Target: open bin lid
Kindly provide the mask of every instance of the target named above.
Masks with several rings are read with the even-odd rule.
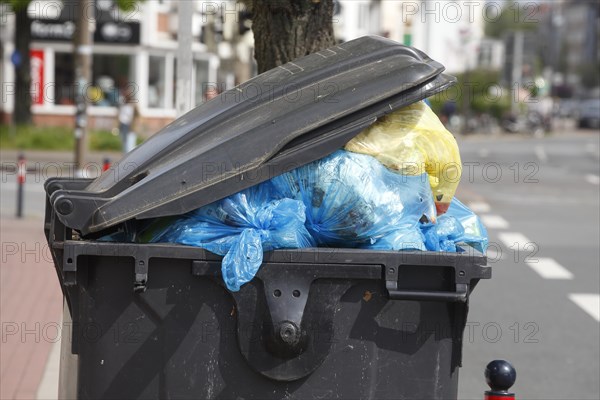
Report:
[[[381,116],[439,92],[455,83],[455,78],[442,74],[444,67],[420,51],[377,36],[367,36],[309,55],[266,72],[224,93],[180,117],[131,152],[82,190],[63,190],[59,187],[52,188],[50,201],[62,223],[84,235],[100,231],[133,218],[140,219],[183,214],[332,153]]]

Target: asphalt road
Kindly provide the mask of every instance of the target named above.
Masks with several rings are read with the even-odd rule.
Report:
[[[492,141],[486,138],[461,140],[461,153],[465,167],[459,191],[459,198],[477,208],[488,228],[491,243],[488,259],[493,268],[493,279],[480,283],[471,297],[469,318],[465,335],[463,367],[460,372],[460,399],[481,399],[485,384],[483,370],[488,361],[500,358],[511,361],[517,370],[517,381],[513,389],[519,399],[600,399],[599,377],[600,343],[599,323],[600,263],[599,168],[599,132],[590,131],[583,135],[563,135],[542,139],[508,138]]]
[[[43,218],[44,214],[45,196],[43,188],[43,183],[44,179],[37,173],[28,173],[23,192],[23,201],[22,210],[24,217],[31,218]],[[17,205],[17,188],[16,177],[12,171],[1,170],[0,173],[0,214],[4,217],[12,217],[16,215]]]
[[[500,358],[510,360],[517,369],[517,382],[513,388],[519,399],[600,399],[599,375],[600,325],[598,319],[600,284],[599,268],[600,216],[599,191],[600,147],[599,132],[590,131],[582,135],[563,134],[541,139],[506,137],[492,140],[488,138],[468,138],[460,140],[464,169],[458,197],[473,206],[487,224],[491,244],[488,256],[493,269],[493,280],[481,281],[471,297],[470,312],[465,333],[463,367],[460,372],[460,399],[481,399],[486,388],[482,370],[489,361]],[[38,173],[28,175],[25,197],[25,213],[27,217],[43,217],[43,182],[47,175]],[[14,174],[2,171],[1,212],[3,216],[14,215],[16,192]]]

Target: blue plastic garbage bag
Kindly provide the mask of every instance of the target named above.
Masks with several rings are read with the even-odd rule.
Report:
[[[175,220],[163,220],[143,235],[151,242],[169,242],[197,246],[224,256],[222,263],[222,276],[230,291],[236,291],[255,276],[262,262],[264,251],[280,248],[301,248],[318,246],[386,250],[415,250],[460,251],[455,244],[467,242],[484,252],[487,245],[487,233],[476,216],[457,200],[453,200],[448,212],[437,219],[437,223],[424,224],[419,221],[436,221],[435,205],[427,175],[409,176],[396,173],[388,169],[372,156],[340,150],[322,159],[298,168],[209,205],[202,207]]]
[[[424,214],[431,220],[435,218],[435,208],[432,194],[427,175],[408,176],[395,173],[388,169],[372,156],[339,150],[328,156],[274,178],[271,181],[282,197],[295,199],[303,202],[306,208],[306,227],[319,246],[399,250],[414,249],[425,250],[424,238],[419,228],[419,220]]]
[[[474,248],[482,253],[486,252],[488,244],[488,236],[485,228],[476,214],[463,204],[455,197],[446,213],[438,217],[436,224],[422,224],[421,229],[425,238],[425,245],[427,250],[434,251],[459,252],[463,250],[456,244],[464,243]]]
[[[243,284],[250,281],[256,274],[263,260],[263,252],[280,248],[298,248],[313,247],[315,243],[304,226],[305,218],[305,206],[300,201],[278,197],[270,183],[265,182],[193,211],[185,215],[166,230],[152,238],[151,242],[169,242],[197,246],[217,254],[225,256],[222,262],[222,275],[225,283],[229,290],[238,291]]]

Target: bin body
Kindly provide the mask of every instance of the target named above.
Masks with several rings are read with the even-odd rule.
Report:
[[[393,268],[399,293],[452,293],[464,282],[472,289],[480,278],[488,278],[490,273],[483,256],[469,255],[328,249],[280,250],[268,253],[257,277],[237,293],[230,293],[220,281],[219,258],[200,249],[177,245],[138,245],[65,240],[60,258],[65,292],[70,303],[72,352],[78,355],[78,363],[69,367],[72,377],[60,391],[77,393],[80,399],[115,398],[290,399],[324,398],[341,399],[451,399],[457,396],[458,375],[468,303],[459,301],[405,300],[390,298],[390,272]],[[307,339],[301,351],[288,353],[270,345],[269,334],[282,320],[291,321],[299,308],[302,315],[300,326]],[[132,290],[141,260],[146,264],[147,282],[144,292]],[[285,306],[280,314],[273,313],[278,301]]]
[[[60,394],[75,394],[80,399],[168,398],[193,399],[455,399],[469,295],[479,280],[492,277],[484,256],[478,253],[393,252],[350,249],[304,249],[267,251],[257,277],[233,294],[224,287],[220,273],[221,258],[199,248],[170,244],[107,243],[97,239],[111,232],[132,232],[147,219],[183,213],[330,154],[386,113],[441,91],[454,81],[442,73],[443,67],[420,52],[381,38],[363,38],[311,55],[254,78],[249,84],[273,89],[241,102],[231,95],[244,92],[245,84],[212,100],[172,123],[95,180],[51,178],[44,187],[47,193],[45,231],[68,309],[65,328],[70,331],[70,357],[63,357]],[[335,89],[333,99],[325,95],[301,97],[321,88]],[[294,103],[281,94],[292,87],[298,96]]]

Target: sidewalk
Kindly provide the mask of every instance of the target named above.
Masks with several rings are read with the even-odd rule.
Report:
[[[43,221],[39,218],[27,218],[20,220],[11,217],[3,216],[0,220],[0,238],[2,247],[0,269],[0,319],[2,329],[0,347],[0,399],[30,399],[43,398],[48,399],[57,397],[57,365],[47,365],[52,350],[56,351],[61,335],[62,295],[43,231]],[[40,391],[40,385],[45,376],[44,382]],[[58,360],[54,357],[52,364]]]

